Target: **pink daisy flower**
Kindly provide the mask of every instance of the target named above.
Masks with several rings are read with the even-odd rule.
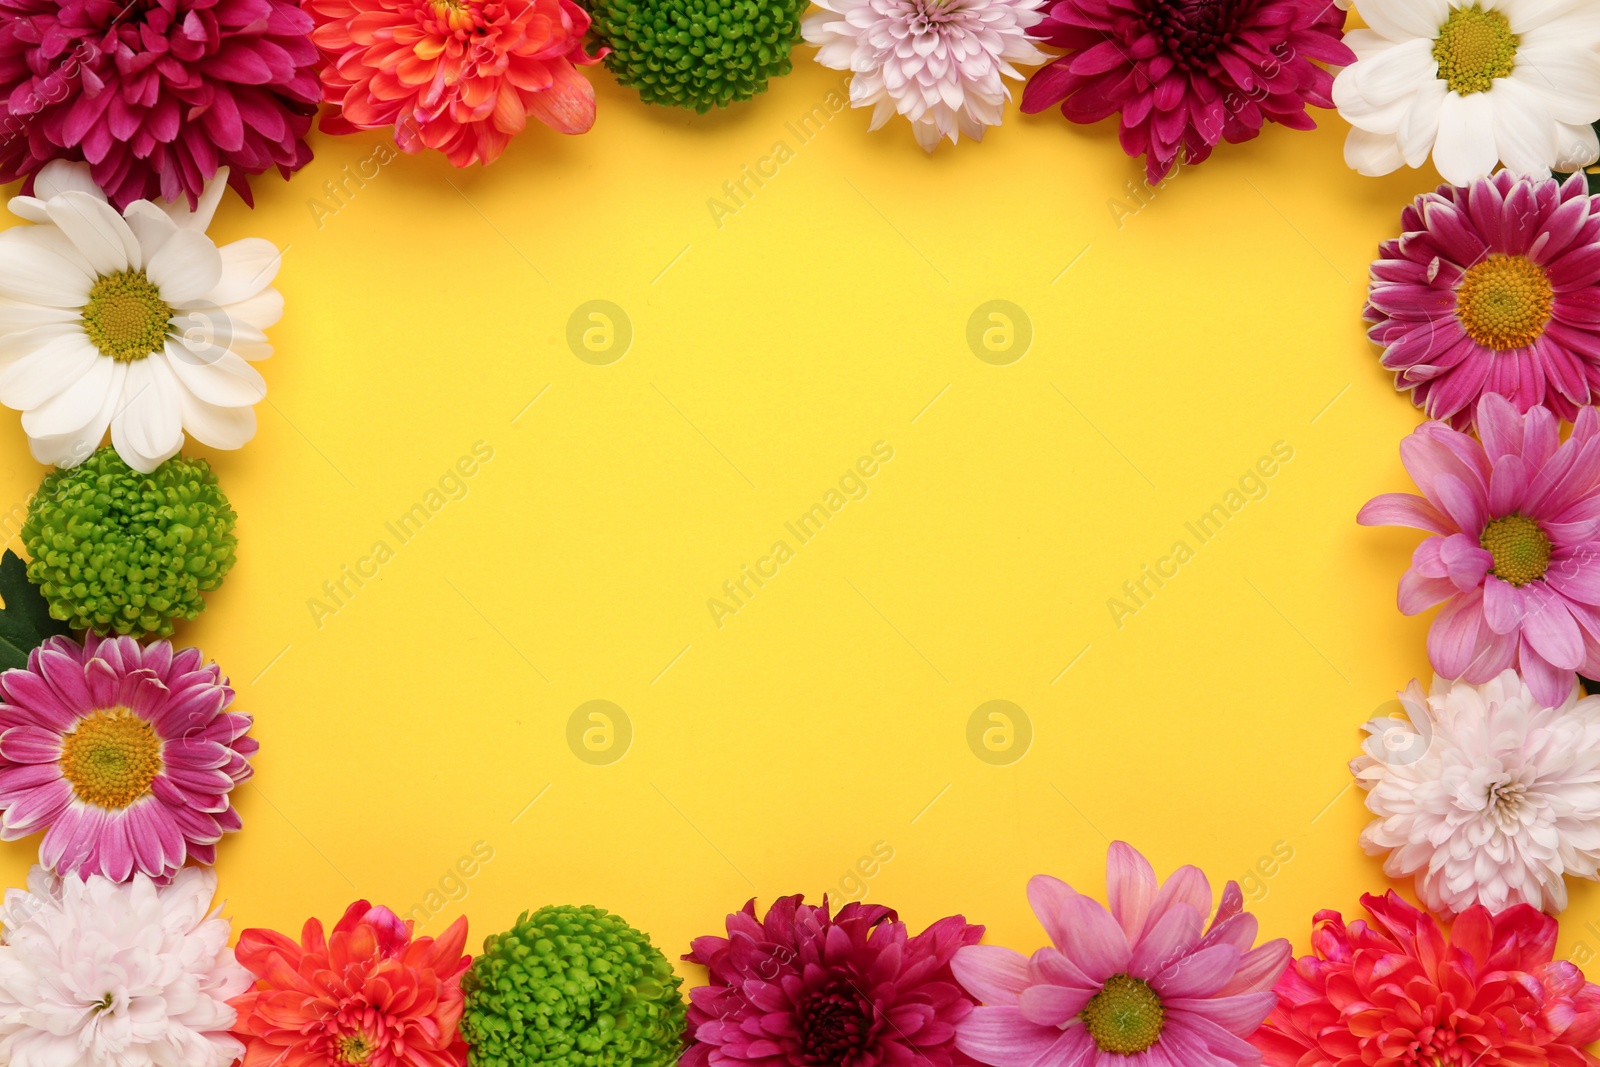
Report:
[[[1023,93],[1022,110],[1033,114],[1060,103],[1063,114],[1076,123],[1094,123],[1120,111],[1121,144],[1129,156],[1145,155],[1149,182],[1161,181],[1175,165],[1201,163],[1223,139],[1235,144],[1255,138],[1268,121],[1303,130],[1315,128],[1306,106],[1332,108],[1332,75],[1312,60],[1339,65],[1354,62],[1355,54],[1341,42],[1344,13],[1330,0],[1057,0],[1032,33],[1046,43],[1067,52],[1034,74]]]
[[[88,161],[93,181],[119,210],[137,199],[197,201],[207,181],[224,165],[230,168],[230,184],[250,203],[247,177],[275,167],[285,176],[311,159],[305,139],[320,96],[310,19],[290,0],[0,0],[0,183],[34,176],[50,160]]]
[[[727,937],[709,935],[696,938],[684,959],[708,968],[710,984],[691,989],[683,1067],[973,1067],[954,1045],[956,1027],[975,1007],[956,982],[949,966],[956,951],[981,939],[983,928],[951,915],[913,936],[888,906],[851,902],[831,916],[826,900],[821,906],[805,905],[800,894],[775,900],[764,918],[758,920],[753,899],[726,920]]]
[[[1600,395],[1600,212],[1581,172],[1561,184],[1552,179],[1519,177],[1505,170],[1465,187],[1444,186],[1420,197],[1402,213],[1403,236],[1383,243],[1372,269],[1366,317],[1371,339],[1385,348],[1382,363],[1430,418],[1445,420],[1458,429],[1469,429],[1478,399],[1487,392],[1508,396],[1522,412],[1542,404],[1569,421]]]
[[[52,637],[30,654],[27,668],[7,670],[0,678],[0,836],[11,841],[44,829],[40,863],[60,874],[101,875],[121,883],[136,873],[167,879],[190,858],[210,864],[223,833],[240,829],[240,819],[228,796],[233,787],[252,776],[249,761],[259,746],[248,734],[252,717],[227,710],[234,694],[214,663],[203,664],[198,649],[174,650],[166,640],[142,646],[130,636],[104,640],[89,632],[83,646],[65,637]]]
[[[1035,876],[1028,885],[1029,901],[1054,944],[1027,956],[995,945],[961,948],[954,961],[955,977],[983,1003],[959,1027],[956,1043],[961,1050],[992,1067],[1255,1067],[1261,1054],[1246,1040],[1271,1013],[1277,1001],[1272,989],[1290,960],[1290,943],[1280,939],[1256,947],[1257,920],[1243,911],[1240,886],[1229,881],[1213,918],[1211,887],[1198,868],[1183,866],[1162,885],[1147,860],[1129,845],[1118,841],[1109,848],[1107,881],[1110,911],[1052,876]]]
[[[1521,414],[1507,398],[1490,392],[1477,403],[1476,423],[1482,442],[1439,421],[1426,422],[1401,443],[1402,461],[1423,495],[1384,493],[1363,506],[1357,518],[1361,524],[1413,527],[1432,534],[1419,545],[1399,585],[1398,606],[1408,616],[1444,603],[1429,632],[1428,651],[1434,670],[1444,677],[1482,685],[1509,667],[1516,667],[1539,702],[1554,708],[1570,696],[1578,671],[1593,677],[1600,669],[1600,411],[1586,406],[1578,415],[1569,439],[1561,442],[1557,417],[1543,406]]]

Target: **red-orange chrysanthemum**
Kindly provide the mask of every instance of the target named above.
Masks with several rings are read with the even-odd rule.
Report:
[[[467,1049],[457,1030],[464,1004],[459,980],[471,961],[462,951],[468,931],[465,916],[459,919],[438,938],[412,936],[413,922],[401,920],[387,908],[357,900],[326,938],[319,919],[307,920],[299,944],[278,932],[256,929],[244,931],[235,950],[238,961],[258,979],[251,990],[230,1001],[238,1015],[233,1031],[247,1049],[240,1067],[326,1067],[330,1064],[357,1064],[363,1067],[465,1067]]]
[[[442,151],[457,167],[493,162],[530,116],[563,133],[587,132],[595,118],[594,90],[574,65],[596,63],[600,57],[586,55],[581,44],[590,24],[589,15],[572,0],[301,0],[316,24],[312,37],[326,59],[322,74],[324,99],[338,109],[323,118],[321,129],[334,134],[393,126],[398,146],[411,154],[425,147]]]

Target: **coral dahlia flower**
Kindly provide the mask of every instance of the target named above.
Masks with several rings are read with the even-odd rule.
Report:
[[[1589,406],[1580,411],[1568,441],[1560,441],[1558,417],[1542,406],[1521,415],[1509,400],[1492,392],[1479,401],[1476,422],[1483,443],[1438,421],[1423,424],[1400,444],[1403,462],[1423,495],[1386,493],[1365,504],[1357,517],[1360,524],[1405,526],[1427,531],[1398,587],[1398,607],[1409,616],[1444,603],[1428,634],[1428,652],[1435,672],[1481,685],[1512,666],[1519,670],[1537,700],[1553,708],[1570,697],[1579,671],[1590,677],[1600,672],[1600,412]]]
[[[1346,925],[1339,913],[1329,910],[1316,914],[1312,938],[1315,954],[1295,961],[1277,985],[1278,1007],[1253,1038],[1269,1067],[1436,1067],[1544,1067],[1593,1067],[1600,1062],[1582,1048],[1600,1036],[1600,986],[1587,982],[1576,965],[1553,959],[1558,923],[1525,904],[1497,913],[1476,905],[1463,912],[1446,935],[1435,920],[1391,893],[1361,898],[1375,923],[1357,919]]]
[[[247,734],[252,717],[228,710],[234,693],[214,663],[203,663],[199,649],[174,650],[166,640],[142,646],[131,637],[103,639],[90,632],[81,646],[67,637],[53,637],[29,654],[28,666],[0,674],[0,838],[11,841],[45,829],[40,863],[61,874],[100,875],[121,883],[136,874],[166,879],[191,859],[212,864],[222,834],[240,829],[241,821],[229,798],[232,788],[252,776],[249,760],[259,747]]]
[[[956,1027],[973,1009],[973,1003],[952,977],[950,962],[960,948],[977,943],[984,930],[958,916],[946,917],[913,937],[891,908],[852,901],[830,917],[828,905],[808,906],[798,894],[775,901],[763,919],[757,917],[753,900],[726,918],[727,937],[709,935],[695,939],[685,960],[708,967],[710,983],[690,990],[687,1045],[681,1067],[945,1067],[964,1067],[971,1063],[953,1044]]]
[[[1064,116],[1078,123],[1094,123],[1120,111],[1121,144],[1129,156],[1145,155],[1149,181],[1158,182],[1176,165],[1201,163],[1223,139],[1233,144],[1253,139],[1270,120],[1302,131],[1316,127],[1306,107],[1332,107],[1332,75],[1313,60],[1342,65],[1355,58],[1340,40],[1344,14],[1330,0],[1055,0],[1034,35],[1067,53],[1034,74],[1024,90],[1021,109],[1033,114],[1059,103]]]
[[[1108,855],[1108,909],[1055,878],[1039,875],[1029,881],[1028,899],[1053,943],[1028,957],[997,945],[961,948],[953,964],[956,977],[982,1004],[958,1028],[957,1046],[991,1067],[1255,1067],[1260,1055],[1246,1040],[1277,1003],[1272,991],[1291,955],[1288,942],[1280,939],[1256,946],[1257,921],[1244,911],[1239,885],[1229,881],[1213,917],[1211,887],[1197,867],[1181,867],[1162,885],[1147,860],[1125,843],[1115,842]]]
[[[321,128],[332,134],[394,126],[396,143],[409,154],[428,147],[443,152],[456,167],[493,162],[531,117],[565,134],[584,133],[595,118],[595,92],[574,64],[593,64],[604,55],[588,56],[581,46],[591,18],[572,0],[302,0],[317,25],[311,36],[327,60],[322,73],[325,99],[338,110],[324,117]]]
[[[93,179],[119,210],[138,199],[198,200],[206,182],[226,166],[241,197],[251,201],[246,177],[275,167],[285,176],[311,160],[305,139],[320,96],[309,19],[292,0],[0,0],[0,184],[35,175],[50,160],[88,161]]]
[[[247,928],[236,946],[237,959],[256,979],[254,987],[231,1001],[239,1015],[233,1031],[246,1045],[241,1067],[465,1067],[467,1048],[457,1030],[464,1002],[459,980],[471,961],[462,952],[467,934],[466,917],[459,918],[438,938],[413,936],[413,922],[400,920],[390,909],[360,900],[351,905],[329,935],[315,917],[305,923],[299,943],[277,932]]]
[[[1448,420],[1456,429],[1468,429],[1479,397],[1491,392],[1508,396],[1522,412],[1542,403],[1567,421],[1600,396],[1600,199],[1589,195],[1584,173],[1575,173],[1567,182],[1519,177],[1503,170],[1463,188],[1447,186],[1421,196],[1402,213],[1402,237],[1383,242],[1372,270],[1366,316],[1371,339],[1385,349],[1381,362],[1430,418]]]

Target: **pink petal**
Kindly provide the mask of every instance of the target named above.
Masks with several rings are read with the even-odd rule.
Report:
[[[1442,534],[1454,533],[1458,530],[1443,514],[1424,498],[1410,494],[1391,493],[1381,495],[1368,502],[1360,511],[1357,518],[1358,523],[1369,526],[1404,526]]]
[[[1175,903],[1167,908],[1147,926],[1142,937],[1135,947],[1129,967],[1129,973],[1148,980],[1159,974],[1177,959],[1191,952],[1198,943],[1204,932],[1207,915],[1184,903]]]
[[[1108,897],[1112,912],[1121,926],[1130,944],[1136,942],[1142,931],[1148,914],[1157,894],[1159,884],[1153,868],[1145,857],[1125,842],[1117,841],[1110,846],[1107,863]]]
[[[982,1004],[995,1005],[1015,1005],[1020,994],[1029,985],[1028,960],[1020,953],[1000,946],[986,945],[970,945],[959,949],[951,961],[952,972],[959,983]]]
[[[1018,1005],[1025,1019],[1033,1023],[1046,1026],[1059,1027],[1074,1019],[1084,1008],[1097,991],[1089,989],[1071,989],[1064,987],[1048,985],[1034,985],[1022,991]]]
[[[1125,969],[1130,957],[1130,948],[1120,926],[1101,905],[1079,894],[1063,882],[1050,876],[1038,875],[1029,880],[1028,893],[1030,904],[1055,945],[1092,980],[1099,982]]]
[[[1474,591],[1454,597],[1436,616],[1428,634],[1428,649],[1430,660],[1436,671],[1445,677],[1452,679],[1460,677],[1479,650],[1483,626],[1482,611],[1482,591]]]
[[[1016,1006],[981,1006],[976,1008],[959,1024],[955,1041],[957,1048],[968,1055],[992,1067],[1030,1067],[1058,1041],[1060,1032],[1052,1027],[1042,1027],[1028,1021]]]
[[[1217,993],[1237,970],[1241,956],[1240,950],[1232,945],[1217,945],[1199,949],[1179,959],[1153,978],[1149,984],[1164,1001],[1175,998],[1209,997]]]

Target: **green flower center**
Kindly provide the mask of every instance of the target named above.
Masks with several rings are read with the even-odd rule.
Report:
[[[341,1036],[338,1040],[338,1060],[343,1063],[357,1066],[366,1064],[373,1050],[373,1042],[363,1033],[358,1032]]]
[[[1554,288],[1545,270],[1524,256],[1493,254],[1468,269],[1457,292],[1456,315],[1467,333],[1475,342],[1497,351],[1505,351],[1529,346],[1542,336],[1551,319],[1554,305]]]
[[[1453,9],[1435,41],[1433,55],[1438,67],[1438,77],[1446,82],[1449,89],[1463,95],[1487,92],[1495,80],[1511,75],[1521,38],[1511,31],[1507,17],[1498,10],[1485,10],[1475,5]]]
[[[102,354],[121,362],[134,362],[161,350],[168,334],[173,310],[162,298],[159,288],[150,282],[143,270],[123,270],[99,277],[91,288],[88,302],[81,312],[83,326],[91,341]]]
[[[1124,974],[1110,977],[1100,992],[1089,1001],[1080,1016],[1101,1052],[1130,1055],[1142,1052],[1156,1044],[1163,1032],[1165,1012],[1160,999],[1143,980]]]
[[[162,743],[152,724],[123,706],[97,711],[81,720],[64,739],[59,765],[63,776],[69,783],[80,801],[106,809],[119,810],[127,807],[144,795],[163,768]]]
[[[1550,540],[1535,520],[1515,514],[1490,521],[1481,533],[1480,544],[1491,554],[1493,562],[1492,571],[1498,577],[1514,586],[1519,587],[1542,577],[1548,568],[1552,547]]]

